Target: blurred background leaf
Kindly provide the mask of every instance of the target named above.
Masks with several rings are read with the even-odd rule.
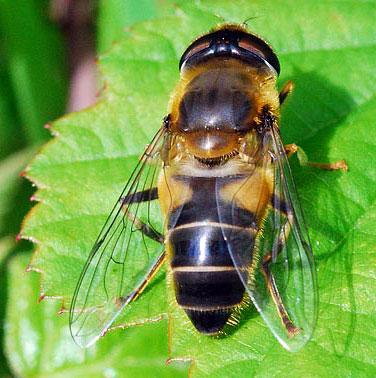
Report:
[[[31,0],[26,2],[19,0],[0,2],[0,29],[2,56],[6,65],[5,82],[10,92],[4,92],[4,96],[12,100],[11,108],[17,113],[16,123],[17,127],[13,129],[13,135],[9,140],[15,137],[21,140],[16,140],[17,146],[22,140],[28,145],[38,143],[48,138],[48,133],[42,126],[49,121],[54,119],[63,113],[65,106],[65,100],[68,83],[66,59],[62,37],[55,26],[48,19],[48,0]],[[5,130],[9,130],[14,122],[4,125]]]

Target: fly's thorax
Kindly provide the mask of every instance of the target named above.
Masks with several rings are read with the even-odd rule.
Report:
[[[204,159],[216,158],[227,155],[239,150],[239,144],[246,134],[255,128],[263,109],[267,106],[278,118],[279,110],[278,93],[275,86],[276,76],[266,67],[252,67],[241,61],[231,58],[217,58],[183,71],[181,79],[171,100],[170,108],[172,133],[181,136],[187,150],[194,156]]]

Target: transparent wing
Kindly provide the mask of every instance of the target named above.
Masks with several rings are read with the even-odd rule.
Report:
[[[156,196],[156,185],[161,167],[160,153],[165,137],[163,127],[155,136],[143,154],[101,231],[93,247],[82,271],[75,290],[70,311],[70,325],[71,333],[76,343],[83,347],[89,346],[105,333],[125,306],[134,299],[137,289],[147,274],[160,259],[163,253],[163,245],[158,240],[161,231],[159,202],[154,200]],[[144,235],[145,227],[152,238]]]
[[[309,239],[285,150],[277,130],[272,128],[270,132],[264,138],[258,150],[260,156],[255,168],[250,170],[248,179],[255,183],[246,195],[258,198],[258,205],[255,212],[255,219],[265,219],[256,234],[255,249],[251,246],[249,253],[258,251],[258,257],[253,256],[253,267],[246,275],[241,265],[244,260],[243,250],[232,247],[237,243],[229,243],[229,251],[243,283],[253,303],[276,338],[287,350],[294,351],[298,350],[310,339],[315,325],[317,314],[317,299],[316,274]],[[263,205],[268,188],[267,182],[272,182],[269,207],[266,213]],[[240,186],[238,191],[233,200],[234,204],[241,202],[241,198],[236,198],[244,195]],[[293,325],[293,330],[283,319],[284,315],[282,307]],[[276,288],[280,297],[280,302],[275,295]],[[237,236],[233,235],[226,235],[228,240]]]

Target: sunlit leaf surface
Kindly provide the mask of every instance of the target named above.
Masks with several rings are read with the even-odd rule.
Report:
[[[292,158],[292,167],[304,209],[317,262],[320,296],[319,321],[312,341],[300,352],[292,354],[282,349],[253,309],[246,310],[239,324],[227,338],[213,339],[197,334],[183,312],[175,306],[171,284],[167,292],[163,274],[118,321],[124,324],[138,323],[167,313],[170,321],[169,334],[171,357],[192,358],[191,376],[276,376],[280,377],[331,376],[374,376],[376,372],[376,327],[375,286],[376,167],[374,163],[376,132],[375,124],[376,60],[374,22],[376,18],[376,7],[374,1],[271,1],[197,1],[175,8],[173,16],[138,24],[100,60],[106,86],[101,101],[94,107],[80,113],[70,115],[54,123],[53,130],[57,137],[44,148],[28,169],[27,174],[39,187],[37,194],[40,203],[26,219],[23,234],[39,243],[30,267],[42,273],[41,292],[47,295],[63,297],[64,307],[68,307],[78,276],[93,242],[145,145],[159,126],[165,113],[170,93],[178,78],[178,58],[191,39],[224,21],[240,23],[249,18],[248,26],[271,43],[279,55],[282,69],[280,84],[291,78],[297,87],[283,109],[282,134],[286,143],[295,143],[303,147],[312,161],[328,161],[346,158],[350,169],[348,173],[322,171],[301,167]],[[114,338],[124,338],[124,353],[134,341],[132,330],[114,332]],[[102,359],[111,356],[111,349],[105,340],[100,345]],[[61,353],[73,353],[69,347]],[[167,346],[167,332],[162,336]],[[125,369],[119,376],[128,377]]]

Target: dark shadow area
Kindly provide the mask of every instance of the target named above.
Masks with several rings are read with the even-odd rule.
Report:
[[[9,196],[8,203],[13,203],[15,206],[8,206],[8,212],[2,215],[1,221],[2,225],[0,237],[8,235],[17,235],[20,231],[21,224],[25,215],[33,206],[30,200],[32,195],[35,190],[31,186],[25,179],[17,185],[12,186],[12,191],[7,191],[6,195]]]
[[[294,143],[301,144],[303,140],[307,146],[314,147],[318,144],[320,145],[320,156],[325,158],[327,153],[326,146],[336,129],[343,121],[355,108],[356,104],[350,93],[331,83],[325,78],[313,72],[302,72],[296,68],[293,76],[285,78],[279,82],[280,89],[286,81],[291,80],[294,84],[294,89],[281,108],[281,132],[284,139],[285,143]],[[320,133],[320,140],[315,139],[309,140]]]
[[[325,78],[313,73],[298,73],[289,79],[295,83],[295,89],[282,110],[282,121],[281,131],[285,143],[295,143],[304,149],[310,161],[329,162],[328,151],[328,145],[334,133],[355,107],[355,103],[350,94],[332,84]],[[337,182],[342,175],[351,175],[351,162],[349,167],[350,171],[346,173],[339,171],[323,171],[316,168],[299,165],[297,160],[294,156],[290,161],[295,181],[308,225],[319,223],[321,229],[325,230],[336,241],[340,241],[343,237],[344,233],[349,230],[352,224],[346,205],[338,194],[339,190]],[[315,197],[315,185],[322,184],[323,180],[328,188],[328,197],[335,206],[335,210],[342,222],[334,227],[319,215],[320,198]],[[338,159],[352,158],[345,156],[339,156]],[[319,260],[324,257],[320,255]]]
[[[351,94],[332,84],[328,79],[314,73],[303,73],[296,70],[295,76],[287,78],[295,83],[295,89],[282,110],[282,125],[281,130],[285,143],[295,143],[304,149],[310,161],[328,162],[329,143],[337,130],[356,106]],[[295,157],[290,161],[296,184],[311,237],[317,229],[336,245],[352,235],[348,235],[353,226],[354,219],[338,186],[338,179],[343,175],[351,175],[351,162],[352,156],[337,156],[338,160],[345,159],[349,164],[349,172],[345,173],[341,171],[321,171],[316,168],[300,166]],[[327,289],[334,288],[330,295],[334,303],[340,302],[351,310],[346,312],[346,321],[339,322],[325,325],[325,332],[332,341],[334,354],[345,355],[351,343],[353,337],[356,321],[356,307],[354,287],[352,277],[353,253],[351,248],[348,253],[339,255],[340,246],[334,249],[315,256],[316,266],[318,270],[324,271],[331,278],[324,283]],[[329,222],[327,217],[323,217],[323,203],[332,205],[326,209],[326,214],[336,214],[337,222]],[[315,188],[322,186],[324,182],[328,189],[324,199],[317,197]],[[339,329],[346,330],[346,336],[342,337],[341,344],[337,346],[340,332],[335,331]],[[342,297],[334,299],[335,293],[335,288],[342,293]],[[336,276],[335,271],[345,272],[345,278]],[[338,319],[334,313],[329,319]],[[332,337],[334,333],[338,333],[337,337]],[[312,249],[315,255],[315,244]]]

